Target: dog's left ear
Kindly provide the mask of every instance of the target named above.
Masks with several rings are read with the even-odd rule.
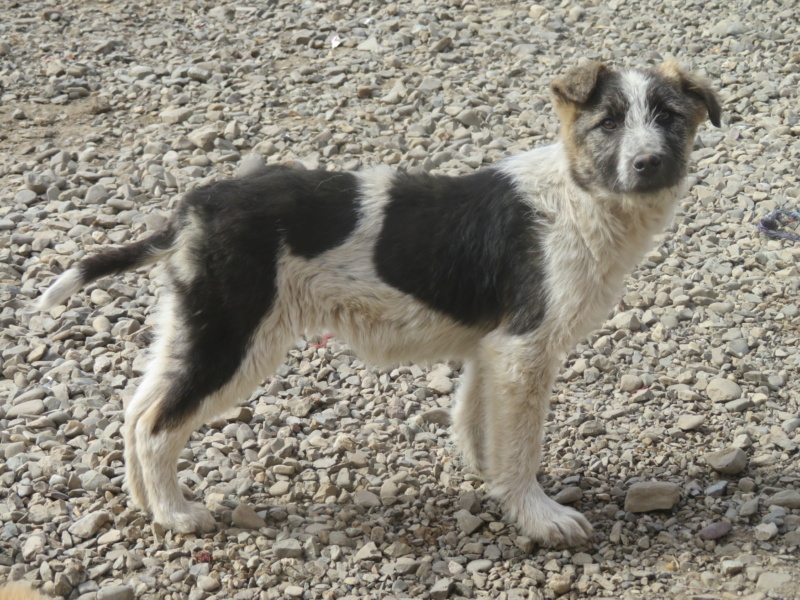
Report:
[[[581,105],[587,103],[608,68],[602,63],[593,61],[584,65],[578,66],[571,69],[551,83],[551,91],[557,104],[574,104]]]
[[[657,68],[662,74],[668,78],[678,82],[681,88],[685,93],[698,99],[702,102],[706,109],[708,117],[712,124],[716,127],[721,127],[721,108],[719,97],[706,80],[694,74],[685,72],[675,61],[667,61]]]

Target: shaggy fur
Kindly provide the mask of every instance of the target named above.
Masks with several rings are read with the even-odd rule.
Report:
[[[48,600],[48,598],[25,584],[14,583],[0,588],[0,600]]]
[[[657,69],[615,71],[595,62],[572,70],[551,85],[563,139],[462,178],[396,172],[383,167],[355,173],[308,172],[273,166],[256,176],[213,184],[187,194],[167,228],[146,240],[85,259],[60,277],[41,299],[40,306],[47,309],[95,278],[165,259],[171,283],[160,304],[160,325],[147,374],[125,412],[127,482],[134,501],[165,526],[184,533],[214,529],[211,512],[184,499],[176,475],[176,459],[192,431],[250,394],[282,361],[293,340],[305,332],[331,331],[349,343],[364,358],[379,364],[450,359],[464,360],[465,369],[454,412],[454,429],[463,454],[481,471],[523,533],[544,545],[574,545],[585,541],[592,527],[581,514],[548,498],[536,480],[550,392],[560,360],[570,348],[603,320],[621,290],[623,278],[669,220],[683,184],[696,129],[707,116],[719,126],[720,106],[708,84],[668,63]]]

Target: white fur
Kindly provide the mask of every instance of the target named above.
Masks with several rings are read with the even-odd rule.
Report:
[[[37,303],[37,310],[48,310],[53,307],[60,304],[69,297],[80,289],[85,283],[80,274],[79,269],[73,268],[63,273],[47,290]]]
[[[635,183],[633,179],[634,173],[631,167],[635,157],[645,154],[660,154],[664,149],[663,137],[660,133],[649,110],[647,99],[647,91],[651,81],[648,75],[640,71],[632,70],[622,73],[622,86],[623,92],[629,104],[625,117],[617,169],[619,181],[623,189],[628,189]]]

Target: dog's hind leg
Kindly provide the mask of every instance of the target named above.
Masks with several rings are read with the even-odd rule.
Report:
[[[204,423],[223,413],[251,393],[259,383],[279,365],[292,338],[291,332],[276,308],[252,329],[239,328],[224,314],[218,312],[209,319],[204,311],[196,314],[197,319],[193,323],[182,306],[180,311],[169,301],[164,304],[160,335],[154,346],[154,355],[143,384],[126,410],[126,433],[130,491],[136,501],[148,507],[155,521],[167,528],[182,533],[210,531],[216,526],[213,516],[202,504],[188,502],[184,497],[177,476],[177,458],[192,432]]]
[[[486,461],[491,493],[503,501],[508,515],[516,521],[522,532],[544,546],[575,546],[586,541],[592,529],[586,518],[574,509],[559,504],[546,495],[537,480],[537,473],[541,462],[544,425],[549,409],[549,399],[557,368],[558,358],[547,341],[531,337],[507,335],[495,332],[482,341],[481,359],[487,386],[494,393],[488,396],[487,416],[488,426]]]
[[[487,426],[486,417],[485,401],[483,391],[484,384],[479,360],[470,360],[465,364],[464,371],[456,396],[455,406],[453,410],[453,429],[458,446],[466,461],[479,472],[483,472],[485,468],[485,431]]]

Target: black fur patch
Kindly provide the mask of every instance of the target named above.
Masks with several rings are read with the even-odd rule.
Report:
[[[101,277],[126,271],[137,267],[146,264],[152,256],[160,251],[167,250],[174,243],[175,235],[174,225],[170,224],[169,226],[140,241],[117,248],[112,248],[85,259],[79,263],[78,268],[81,278],[85,282],[92,281]]]
[[[398,174],[393,183],[374,257],[378,273],[385,282],[464,324],[493,328],[505,321],[511,333],[520,334],[533,330],[544,318],[545,310],[542,252],[539,246],[541,221],[529,206],[522,201],[511,180],[497,170],[488,169],[468,176],[456,178],[426,174]]]
[[[202,399],[218,390],[232,379],[245,356],[258,325],[274,304],[276,295],[277,260],[284,244],[295,255],[312,258],[342,243],[356,226],[358,218],[358,198],[354,175],[277,169],[255,177],[220,182],[191,192],[178,210],[178,220],[185,225],[190,220],[199,225],[199,233],[190,241],[196,266],[194,279],[187,283],[173,277],[177,302],[176,316],[184,321],[179,328],[187,338],[174,341],[175,357],[181,366],[171,375],[172,385],[153,432],[177,426],[197,409]]]

